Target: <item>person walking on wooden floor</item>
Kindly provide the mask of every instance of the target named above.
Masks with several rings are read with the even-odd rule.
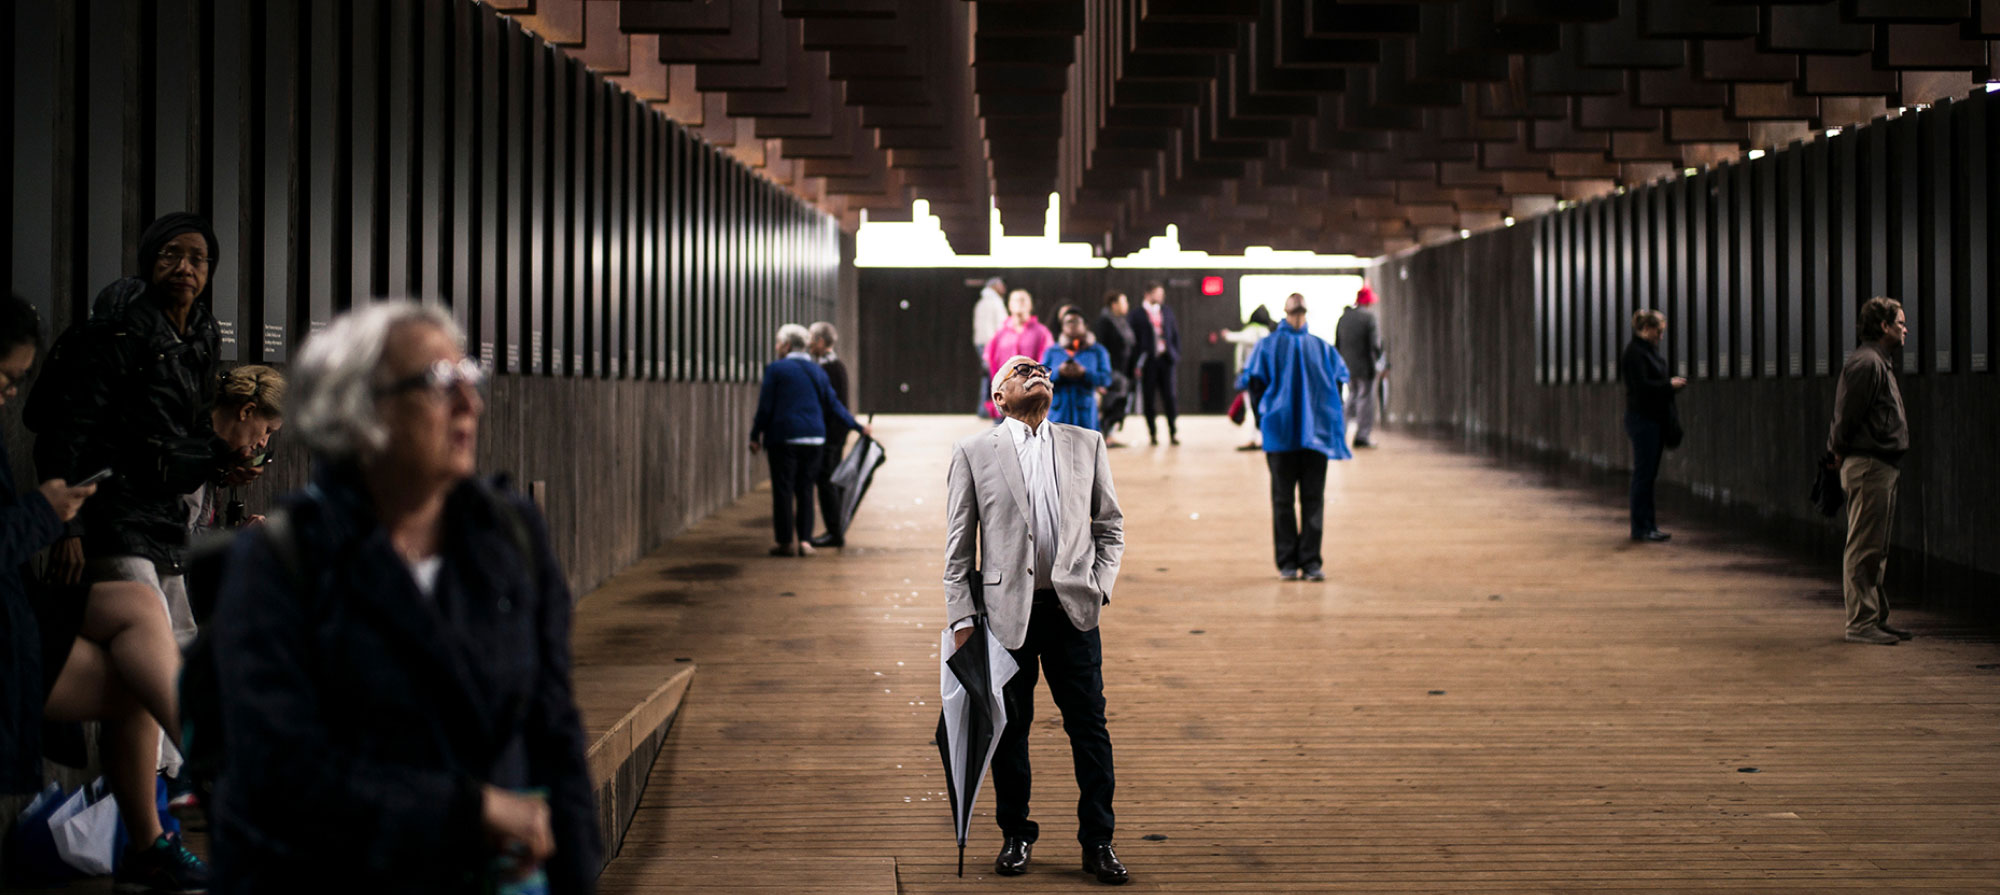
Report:
[[[1082,869],[1106,884],[1124,884],[1130,875],[1113,850],[1113,754],[1106,723],[1099,616],[1114,587],[1124,546],[1123,524],[1103,438],[1096,432],[1047,420],[1054,390],[1050,369],[1031,357],[1016,355],[1001,363],[992,379],[991,396],[1006,420],[992,430],[965,438],[954,446],[947,481],[946,618],[963,647],[976,615],[971,576],[980,576],[988,627],[1021,669],[1003,688],[1009,716],[992,765],[997,820],[1006,838],[994,870],[1006,877],[1025,873],[1039,828],[1029,817],[1030,775],[1028,733],[1032,725],[1038,662],[1065,723],[1080,791],[1078,837],[1083,850]]]
[[[1286,299],[1284,321],[1264,340],[1236,384],[1240,390],[1262,385],[1260,428],[1271,478],[1275,561],[1282,579],[1325,580],[1322,554],[1325,479],[1329,460],[1349,460],[1340,388],[1350,375],[1338,351],[1307,329],[1304,295],[1295,292]]]

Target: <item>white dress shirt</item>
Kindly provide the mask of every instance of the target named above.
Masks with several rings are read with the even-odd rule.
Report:
[[[1038,590],[1053,589],[1052,575],[1060,523],[1060,509],[1055,472],[1055,456],[1053,440],[1053,423],[1046,420],[1034,431],[1017,419],[1008,416],[1002,421],[1013,440],[1030,504],[1029,517],[1035,548],[1034,588]],[[973,619],[968,617],[954,622],[951,629],[959,630],[972,626]]]
[[[1056,481],[1052,423],[1045,420],[1036,430],[1017,419],[1008,416],[1004,423],[1013,438],[1030,504],[1030,518],[1035,548],[1034,589],[1053,589],[1052,574],[1060,523],[1060,510]]]

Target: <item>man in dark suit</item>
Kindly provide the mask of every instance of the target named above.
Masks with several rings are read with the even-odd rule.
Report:
[[[1130,875],[1113,850],[1113,756],[1106,721],[1099,619],[1115,585],[1124,546],[1122,518],[1102,437],[1096,432],[1047,420],[1054,390],[1052,371],[1031,357],[1015,356],[1002,362],[990,389],[1003,424],[959,441],[954,447],[947,480],[946,619],[955,631],[955,648],[964,646],[978,610],[971,595],[971,576],[979,573],[989,629],[1021,669],[1004,687],[1008,716],[992,766],[997,818],[1006,840],[994,868],[1003,877],[1025,872],[1039,828],[1029,817],[1031,778],[1028,745],[1039,669],[1063,717],[1079,789],[1077,838],[1083,849],[1083,869],[1105,884],[1124,884]]]
[[[1158,446],[1156,415],[1162,411],[1166,414],[1171,444],[1178,445],[1175,370],[1180,353],[1180,336],[1172,309],[1164,305],[1164,285],[1157,281],[1146,283],[1142,304],[1128,315],[1135,339],[1131,362],[1135,371],[1132,376],[1141,382],[1145,415],[1152,445]]]

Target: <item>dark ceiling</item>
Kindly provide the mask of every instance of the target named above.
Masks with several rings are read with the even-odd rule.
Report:
[[[1971,92],[1995,77],[1999,0],[811,0],[492,0],[488,3],[853,227],[864,208],[874,219],[908,219],[910,200],[927,198],[959,253],[987,252],[989,195],[1010,232],[1039,232],[1049,192],[1061,194],[1063,236],[1124,254],[1176,223],[1185,248],[1233,252],[1250,245],[1375,255],[1679,172]]]

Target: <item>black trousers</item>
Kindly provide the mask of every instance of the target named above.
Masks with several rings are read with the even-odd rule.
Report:
[[[1635,538],[1657,529],[1655,513],[1655,486],[1663,450],[1663,427],[1659,422],[1628,410],[1625,420],[1625,427],[1633,447],[1633,471],[1630,485],[1631,533]]]
[[[783,545],[796,540],[802,542],[811,539],[814,522],[812,494],[822,448],[813,444],[773,444],[766,447],[770,470],[773,500],[773,527],[776,543]]]
[[[827,534],[834,539],[841,539],[843,532],[840,495],[832,482],[832,475],[842,459],[846,433],[835,436],[830,431],[827,443],[823,446],[820,462],[815,481],[821,516]]]
[[[1144,359],[1141,370],[1144,408],[1149,434],[1153,441],[1157,441],[1156,413],[1165,412],[1170,436],[1177,436],[1177,411],[1176,386],[1174,364],[1155,354]]]
[[[1037,664],[1046,675],[1051,695],[1061,712],[1070,744],[1078,789],[1078,841],[1087,847],[1111,842],[1115,825],[1112,804],[1115,786],[1112,746],[1107,729],[1101,670],[1102,657],[1099,631],[1077,631],[1051,590],[1036,592],[1026,639],[1021,648],[1009,652],[1021,668],[1002,690],[1009,715],[992,766],[997,822],[1005,835],[1035,842],[1040,828],[1029,817],[1031,782],[1028,739],[1033,720]]]
[[[1270,472],[1276,566],[1281,571],[1310,571],[1320,569],[1323,563],[1321,551],[1323,537],[1324,495],[1328,458],[1316,450],[1298,450],[1266,454]]]

